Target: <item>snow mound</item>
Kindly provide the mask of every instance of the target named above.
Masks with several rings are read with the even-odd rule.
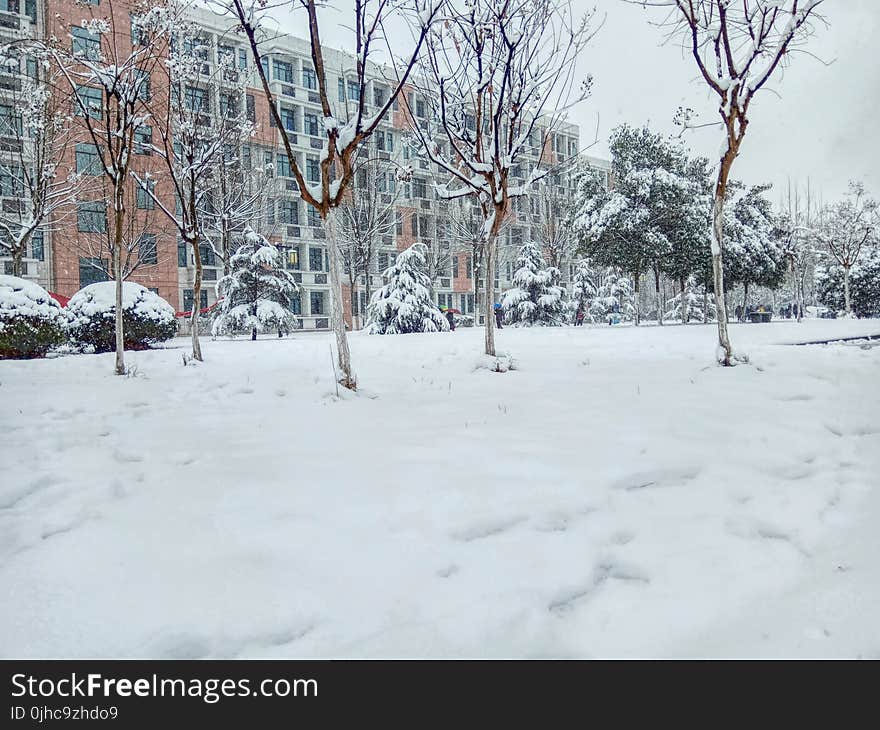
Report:
[[[0,319],[6,319],[18,316],[30,316],[59,320],[64,316],[58,302],[52,298],[46,290],[34,283],[21,278],[9,275],[0,275]],[[4,325],[0,321],[0,329]]]
[[[76,293],[70,300],[67,307],[70,324],[75,325],[84,319],[90,319],[99,313],[111,319],[114,315],[116,298],[115,282],[109,281],[88,285]],[[173,309],[165,300],[142,285],[132,282],[122,282],[122,309],[143,318],[152,320],[160,324],[173,323],[175,314]]]

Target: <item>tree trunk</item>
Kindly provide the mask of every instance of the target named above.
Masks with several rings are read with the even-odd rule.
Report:
[[[126,375],[124,359],[123,299],[123,267],[122,254],[125,213],[124,204],[124,190],[118,183],[114,193],[114,232],[113,265],[116,286],[115,333],[115,345],[116,349],[115,362],[115,375]]]
[[[330,208],[324,221],[328,244],[331,292],[331,324],[334,332],[337,348],[337,357],[339,369],[339,383],[350,390],[357,390],[356,378],[352,370],[350,353],[344,324],[342,300],[342,288],[340,272],[340,256],[339,252],[337,210]]]
[[[257,330],[255,326],[252,330],[251,337],[252,341],[256,341],[257,337]]]
[[[749,284],[747,280],[743,285],[744,286],[743,309],[743,315],[745,316],[746,309],[748,305],[748,294]]]
[[[718,327],[718,341],[720,350],[718,354],[719,365],[732,366],[732,350],[728,333],[728,323],[724,287],[724,279],[722,253],[723,231],[723,213],[724,195],[730,163],[723,159],[720,170],[718,183],[716,190],[713,213],[712,241],[711,246],[713,270],[713,282],[716,307],[716,316]]]
[[[803,316],[804,298],[803,283],[799,276],[797,276],[795,282],[795,289],[797,312],[797,322],[801,323]]]
[[[634,323],[636,327],[640,325],[641,312],[640,309],[640,273],[638,269],[634,273],[634,290],[635,294],[634,299]]]
[[[680,319],[683,324],[687,324],[689,320],[689,302],[686,301],[686,281],[683,277],[680,281],[680,294],[681,298],[680,311]]]
[[[496,218],[485,244],[484,270],[485,284],[485,355],[496,356],[495,343],[494,293],[494,270],[497,236],[497,228],[500,224],[500,215],[496,212]],[[473,273],[476,281],[476,267],[474,267]],[[475,301],[475,317],[478,309]]]
[[[660,273],[659,268],[655,267],[654,271],[655,279],[655,290],[658,312],[658,323],[661,327],[664,324],[663,319],[662,302],[660,286]]]
[[[193,359],[201,362],[203,359],[200,344],[199,333],[200,297],[202,281],[202,263],[199,248],[199,238],[197,235],[191,242],[193,251],[195,270],[195,275],[193,289],[193,302],[191,314],[191,330],[192,352]]]
[[[850,275],[850,266],[843,266],[844,270],[844,283],[845,305],[845,311],[847,316],[851,316],[852,312],[851,305]]]
[[[31,234],[26,234],[12,250],[13,264],[13,275],[21,278],[23,270],[23,260]]]

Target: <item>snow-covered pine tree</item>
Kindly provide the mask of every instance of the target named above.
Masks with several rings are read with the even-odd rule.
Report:
[[[532,242],[528,242],[521,248],[516,262],[513,280],[515,286],[505,292],[501,302],[506,321],[518,326],[560,326],[564,319],[563,289],[557,283],[559,279],[559,270],[554,267],[544,268],[544,261],[540,249]]]
[[[383,273],[388,283],[372,295],[368,310],[367,330],[369,334],[399,334],[446,331],[449,327],[446,319],[432,300],[430,293],[431,282],[426,270],[426,246],[421,243],[415,243],[397,256],[395,263]]]
[[[589,264],[584,258],[577,262],[575,272],[572,281],[572,289],[570,306],[576,318],[578,312],[583,312],[586,320],[590,315],[591,304],[598,292],[595,272],[590,268]]]
[[[217,286],[218,297],[222,297],[212,328],[212,334],[217,335],[250,330],[252,339],[256,339],[257,332],[278,331],[280,336],[282,331],[296,328],[299,322],[290,310],[291,300],[298,294],[299,288],[292,274],[284,269],[280,250],[248,226],[243,233],[243,241],[230,260],[230,273],[220,279]]]
[[[686,279],[684,290],[666,302],[668,310],[664,316],[668,319],[684,323],[693,322],[704,322],[705,314],[704,308],[705,300],[705,288],[698,285],[696,278],[692,275]],[[714,319],[716,310],[714,302],[710,301],[708,307],[708,315],[710,320]]]
[[[608,317],[614,315],[623,321],[633,321],[635,313],[635,297],[632,281],[628,275],[616,267],[608,267],[604,272],[599,283],[597,295],[592,302],[589,315],[591,322],[602,322],[607,321]]]

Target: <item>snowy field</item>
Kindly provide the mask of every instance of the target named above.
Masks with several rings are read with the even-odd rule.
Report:
[[[388,337],[352,335],[352,352],[362,391],[335,396],[328,335],[303,333],[288,339],[205,341],[205,365],[183,367],[184,339],[162,350],[126,354],[136,377],[113,377],[112,354],[0,363],[3,475],[0,498],[0,653],[7,657],[369,657],[880,656],[880,343],[792,347],[794,341],[880,333],[880,321],[821,321],[732,326],[733,346],[750,354],[753,364],[726,370],[713,366],[714,327],[503,329],[497,341],[518,360],[519,370],[501,375],[476,368],[483,331]]]

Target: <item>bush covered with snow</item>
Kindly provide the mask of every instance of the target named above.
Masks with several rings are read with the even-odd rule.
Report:
[[[850,269],[850,292],[853,314],[860,318],[871,317],[880,317],[880,245],[868,249],[862,256],[858,263]],[[826,306],[837,311],[845,310],[844,268],[836,264],[817,267],[816,280],[819,302]]]
[[[401,334],[425,332],[441,332],[449,329],[448,322],[432,299],[430,293],[430,280],[426,272],[426,248],[424,244],[416,243],[399,254],[394,264],[385,271],[384,275],[388,283],[372,295],[368,311],[368,333],[373,334]]]
[[[543,256],[537,245],[528,241],[521,249],[516,262],[516,270],[514,274],[514,287],[505,292],[501,302],[506,321],[517,326],[560,326],[565,318],[565,309],[563,300],[564,290],[558,285],[559,271],[553,267],[544,268]]]
[[[80,347],[91,346],[97,352],[115,351],[115,316],[116,282],[109,281],[92,284],[83,288],[72,297],[67,306],[67,331],[72,342]],[[175,336],[177,327],[173,308],[159,296],[146,288],[133,282],[123,282],[122,292],[124,344],[125,349],[145,349],[153,344],[167,340]]]
[[[43,357],[50,349],[64,342],[64,329],[65,319],[60,305],[41,287],[36,284],[18,277],[0,274],[0,358],[26,358]]]

